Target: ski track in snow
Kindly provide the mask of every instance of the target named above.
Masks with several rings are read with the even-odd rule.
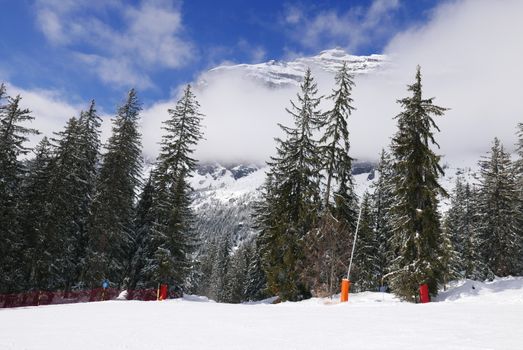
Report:
[[[20,308],[16,309],[0,309],[0,350],[35,349],[91,349],[267,349],[521,349],[523,342],[523,277],[498,279],[489,283],[466,281],[454,282],[449,290],[440,293],[436,302],[425,304],[413,304],[400,302],[391,295],[373,292],[351,294],[348,303],[340,304],[337,298],[313,299],[295,303],[288,302],[279,304],[256,303],[239,305],[215,303],[203,297],[187,296],[182,299],[159,302],[119,301]]]

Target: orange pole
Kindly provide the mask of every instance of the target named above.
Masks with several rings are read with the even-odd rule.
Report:
[[[348,279],[344,278],[343,280],[342,278],[341,289],[341,294],[340,301],[342,302],[346,302],[348,301],[350,286],[350,282]]]

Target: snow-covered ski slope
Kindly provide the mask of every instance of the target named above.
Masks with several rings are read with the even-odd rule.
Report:
[[[412,304],[400,302],[388,294],[368,292],[350,295],[349,303],[339,304],[336,299],[313,299],[296,303],[236,305],[215,303],[199,297],[188,296],[183,299],[158,302],[119,301],[34,307],[0,310],[0,350],[21,349],[72,349],[77,350],[90,349],[140,349],[374,349],[523,349],[523,277],[499,279],[489,283],[465,281],[453,284],[449,290],[441,293],[436,302],[425,304]]]

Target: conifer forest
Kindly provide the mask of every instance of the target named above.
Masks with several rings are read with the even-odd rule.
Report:
[[[303,76],[295,98],[282,107],[294,121],[288,125],[279,124],[281,132],[271,157],[267,160],[265,180],[254,202],[246,200],[233,208],[212,200],[197,211],[192,207],[195,194],[190,181],[199,164],[193,153],[205,135],[199,101],[192,87],[188,84],[170,110],[161,130],[160,151],[150,172],[144,166],[140,125],[142,105],[139,93],[132,88],[114,113],[110,137],[102,144],[101,121],[95,100],[86,103],[84,110],[51,136],[41,137],[37,147],[28,147],[29,138],[41,133],[30,125],[39,116],[20,106],[23,95],[12,96],[4,84],[0,85],[0,293],[17,293],[35,290],[70,291],[97,288],[105,281],[117,289],[155,288],[161,283],[184,293],[204,295],[216,301],[234,303],[259,300],[273,296],[292,301],[339,293],[341,279],[346,277],[356,230],[358,234],[350,279],[354,291],[386,290],[407,301],[417,302],[419,285],[427,284],[433,297],[450,281],[465,278],[486,282],[500,276],[523,276],[523,122],[513,126],[518,139],[516,154],[509,153],[499,139],[483,141],[492,147],[478,162],[480,171],[475,181],[458,176],[453,190],[447,192],[439,182],[445,171],[438,145],[439,122],[451,106],[439,106],[440,101],[424,94],[422,68],[415,68],[403,96],[397,96],[401,113],[389,116],[397,125],[388,146],[377,156],[376,178],[370,189],[360,196],[355,193],[350,127],[351,119],[358,114],[353,101],[354,77],[345,64],[339,68],[328,96],[320,96],[315,78],[309,69]],[[441,209],[441,200],[451,201],[449,208]],[[330,101],[328,110],[322,108],[323,101]]]

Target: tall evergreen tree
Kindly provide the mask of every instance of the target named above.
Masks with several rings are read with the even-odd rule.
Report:
[[[517,216],[517,190],[516,183],[509,154],[504,149],[497,138],[494,141],[488,158],[480,162],[481,172],[480,198],[478,210],[480,214],[479,225],[479,238],[481,242],[480,250],[485,263],[493,274],[497,276],[505,276],[518,274],[520,270],[521,258],[521,237],[518,233]]]
[[[82,279],[90,286],[98,286],[105,279],[117,286],[122,284],[130,269],[129,252],[131,245],[130,239],[133,228],[134,206],[138,187],[141,181],[142,160],[141,155],[141,136],[138,130],[139,114],[141,107],[135,90],[131,89],[124,104],[118,109],[117,114],[113,122],[112,134],[105,147],[106,151],[102,158],[102,163],[97,181],[97,188],[93,201],[89,224],[87,263]]]
[[[148,257],[151,253],[147,250],[151,247],[150,241],[152,238],[152,233],[154,222],[154,215],[153,204],[154,188],[152,182],[152,176],[149,177],[142,190],[136,209],[136,214],[134,222],[134,229],[131,238],[131,254],[129,258],[131,261],[131,269],[129,275],[129,288],[133,288],[137,287],[142,288],[151,286],[148,282],[147,277],[142,275],[148,273],[144,270]]]
[[[380,281],[384,284],[383,278],[389,269],[395,256],[391,243],[392,235],[392,208],[394,203],[393,186],[393,171],[391,155],[384,150],[382,150],[377,168],[378,177],[373,185],[372,202],[372,208],[373,226],[376,233],[376,237],[378,246],[378,254],[379,260],[378,264]]]
[[[153,176],[153,183],[155,190],[153,201],[155,219],[150,251],[152,255],[148,260],[146,268],[150,271],[152,280],[173,285],[184,286],[191,264],[191,254],[195,244],[195,233],[193,229],[193,214],[190,207],[192,190],[187,180],[196,168],[197,162],[192,156],[198,141],[202,138],[201,125],[202,115],[199,111],[199,104],[190,86],[186,86],[182,97],[177,103],[174,109],[169,110],[170,119],[164,122],[166,134],[162,138],[161,149]]]
[[[480,216],[478,213],[477,199],[478,193],[469,183],[465,183],[462,178],[458,177],[454,191],[451,200],[450,207],[446,214],[444,221],[444,227],[449,240],[455,253],[452,260],[449,263],[450,277],[462,277],[481,280],[487,276],[488,270],[481,257],[480,250],[482,245],[481,238],[478,233],[478,223]]]
[[[380,267],[379,244],[373,222],[374,221],[371,206],[371,196],[366,192],[363,196],[361,206],[361,215],[355,252],[354,259],[355,275],[354,281],[358,290],[363,291],[369,290],[376,291],[380,284]]]
[[[523,123],[518,123],[517,130],[518,141],[516,145],[516,152],[518,156],[517,160],[516,160],[514,169],[515,173],[518,194],[517,213],[516,212],[517,217],[518,233],[521,241],[523,242]],[[522,245],[520,254],[521,260],[521,269],[519,273],[521,275],[523,275],[523,243]]]
[[[320,140],[321,165],[325,172],[326,181],[323,205],[323,211],[317,223],[317,228],[308,232],[305,243],[304,277],[315,295],[332,295],[338,287],[338,282],[346,271],[346,262],[349,258],[347,249],[349,245],[356,226],[357,216],[357,200],[354,191],[354,183],[352,175],[352,159],[349,155],[350,144],[347,122],[353,110],[351,92],[354,84],[345,62],[335,77],[336,87],[328,98],[333,101],[333,107],[323,115],[322,126],[325,130]]]
[[[277,153],[268,164],[270,168],[261,204],[256,211],[257,222],[261,228],[264,268],[266,272],[269,291],[285,300],[298,300],[307,294],[304,284],[300,279],[299,261],[303,258],[302,238],[315,226],[320,206],[320,193],[319,189],[321,162],[318,143],[313,137],[313,133],[322,123],[322,116],[318,108],[321,99],[317,95],[317,88],[309,70],[307,70],[298,95],[298,103],[291,102],[291,109],[286,110],[294,118],[294,127],[280,126],[286,138],[277,140]]]
[[[446,267],[441,262],[443,254],[442,235],[438,210],[438,195],[447,195],[438,182],[438,178],[444,173],[439,163],[440,159],[431,148],[432,144],[438,146],[434,138],[434,129],[440,131],[431,116],[442,116],[446,109],[433,104],[433,98],[426,99],[422,97],[421,71],[418,65],[414,84],[408,86],[408,90],[412,92],[412,96],[397,100],[404,110],[396,117],[398,130],[393,138],[392,151],[394,162],[394,187],[395,203],[393,209],[394,218],[393,239],[394,248],[397,253],[389,277],[390,284],[394,292],[405,300],[415,301],[419,285],[427,283],[431,294],[437,295],[438,284],[442,282]]]
[[[324,169],[326,169],[326,183],[324,207],[329,208],[333,207],[335,219],[342,220],[348,223],[352,230],[355,228],[357,217],[356,208],[357,202],[353,187],[354,183],[352,176],[352,159],[349,155],[350,144],[349,139],[349,134],[347,126],[347,121],[352,112],[355,108],[351,105],[353,101],[351,94],[354,83],[345,62],[335,77],[336,88],[328,98],[332,100],[334,104],[331,110],[325,113],[325,119],[324,124],[325,130],[320,142],[323,146],[320,148],[323,155]],[[336,190],[331,192],[332,180],[335,180],[337,184]],[[334,204],[330,203],[332,193],[334,196]]]
[[[62,132],[57,133],[58,138],[53,140],[56,144],[55,149],[55,154],[51,163],[51,173],[49,186],[52,197],[49,207],[49,218],[45,224],[45,235],[52,244],[52,254],[55,258],[53,264],[50,268],[50,275],[49,288],[63,288],[67,290],[78,285],[85,258],[87,243],[86,225],[89,213],[94,181],[95,163],[90,161],[88,156],[90,147],[86,139],[85,121],[81,115],[80,120],[74,117],[70,119]]]
[[[23,248],[25,263],[25,267],[24,280],[27,282],[26,289],[33,288],[43,290],[50,288],[48,284],[50,278],[49,267],[53,264],[52,247],[52,242],[45,229],[46,224],[50,218],[50,204],[53,198],[49,185],[50,184],[53,158],[53,152],[51,144],[46,136],[44,137],[35,149],[35,153],[36,157],[29,163],[28,170],[28,174],[24,182],[22,194],[23,197],[21,206],[22,230],[24,237],[24,243]]]
[[[100,119],[96,112],[94,101],[92,101],[88,110],[81,113],[80,118],[71,118],[62,132],[57,133],[58,138],[53,141],[57,144],[54,148],[54,154],[49,165],[49,182],[47,187],[49,192],[47,216],[42,225],[42,238],[49,255],[53,257],[53,261],[46,271],[47,281],[42,280],[38,283],[50,289],[61,288],[68,290],[73,287],[80,286],[81,273],[84,267],[87,245],[87,221],[89,217],[92,198],[94,194],[99,147]]]
[[[267,284],[265,273],[263,269],[261,252],[258,246],[258,238],[251,240],[250,245],[248,246],[250,257],[249,264],[247,270],[247,274],[245,288],[245,300],[251,301],[264,299],[265,295]]]
[[[26,122],[33,120],[29,110],[20,107],[21,96],[7,97],[7,102],[3,104],[6,94],[6,87],[1,83],[0,88],[0,238],[0,292],[16,291],[23,288],[20,278],[23,274],[21,270],[23,254],[22,250],[23,244],[20,227],[20,204],[21,182],[26,170],[20,157],[28,153],[31,149],[24,145],[28,140],[28,136],[39,132],[23,125]]]

